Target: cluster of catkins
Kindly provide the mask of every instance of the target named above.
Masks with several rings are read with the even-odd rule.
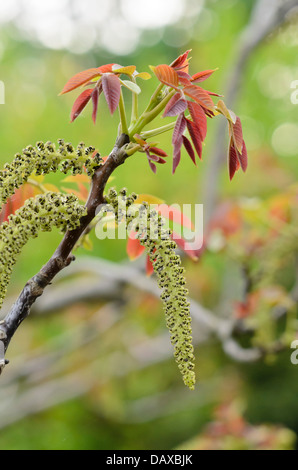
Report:
[[[86,214],[86,210],[84,206],[80,205],[76,196],[72,195],[64,195],[60,193],[49,192],[27,200],[22,208],[18,209],[14,215],[10,215],[8,222],[4,222],[1,226],[0,231],[0,306],[1,306],[7,290],[7,286],[11,277],[12,269],[17,260],[17,256],[30,238],[36,238],[39,231],[51,231],[52,227],[58,227],[63,231],[67,229],[73,230],[79,225],[81,217]]]
[[[35,147],[31,146],[26,147],[22,153],[16,154],[12,162],[5,164],[4,169],[0,171],[0,206],[2,206],[7,200],[22,184],[26,182],[32,173],[39,175],[57,171],[59,168],[64,174],[71,170],[73,174],[77,174],[81,173],[86,169],[88,175],[92,176],[96,168],[100,167],[104,163],[99,154],[95,152],[94,147],[86,147],[84,143],[80,143],[76,149],[70,143],[66,143],[60,139],[57,146],[51,142],[44,143],[39,141]]]
[[[171,238],[171,231],[165,228],[165,223],[163,218],[145,202],[136,207],[135,202],[137,198],[135,194],[127,195],[125,188],[118,193],[115,189],[110,189],[105,199],[109,206],[109,210],[113,210],[117,223],[125,221],[127,229],[136,231],[140,242],[146,249],[154,268],[157,278],[158,284],[162,290],[161,298],[164,305],[167,326],[171,335],[171,342],[174,347],[174,356],[183,377],[184,382],[190,389],[194,389],[195,382],[194,363],[190,310],[190,305],[187,299],[188,291],[185,286],[184,269],[181,265],[181,260],[175,251],[177,245]]]

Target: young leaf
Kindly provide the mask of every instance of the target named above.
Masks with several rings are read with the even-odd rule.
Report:
[[[147,276],[151,276],[153,274],[154,270],[154,268],[149,256],[147,254],[146,261],[146,274]]]
[[[194,146],[198,155],[201,160],[202,157],[202,142],[200,129],[197,126],[197,125],[188,119],[186,119],[187,128]]]
[[[194,163],[196,166],[196,163],[195,154],[193,149],[191,143],[187,137],[183,135],[182,137],[183,139],[183,144],[187,152]]]
[[[167,157],[168,156],[166,152],[163,151],[163,150],[153,146],[151,147],[150,148],[150,153],[152,153],[159,156],[163,157]]]
[[[239,159],[241,167],[244,173],[247,169],[248,163],[248,158],[246,145],[244,141],[243,139],[242,152],[243,153],[239,154]]]
[[[218,70],[218,68],[213,70],[208,70],[197,73],[191,77],[191,81],[194,83],[198,83],[203,81],[209,78],[214,72]]]
[[[179,82],[183,85],[186,86],[190,86],[192,84],[191,81],[191,77],[188,73],[178,70],[177,73],[179,78]]]
[[[123,85],[131,91],[136,94],[142,93],[141,92],[141,88],[135,83],[131,81],[127,80],[120,80],[121,84]]]
[[[69,92],[83,85],[92,79],[101,75],[99,68],[92,68],[81,72],[73,76],[66,84],[60,94],[61,95]]]
[[[236,147],[239,153],[242,153],[243,141],[243,134],[241,122],[239,117],[237,117],[234,125],[232,125],[234,141]]]
[[[136,66],[131,65],[133,66],[120,67],[116,64],[112,67],[112,71],[115,73],[120,74],[125,74],[130,76],[133,75],[136,70]]]
[[[186,110],[187,106],[187,102],[186,100],[182,98],[180,93],[176,93],[170,100],[167,104],[164,112],[163,117],[171,117],[176,116],[182,113]]]
[[[181,145],[182,143],[182,136],[185,130],[186,126],[186,119],[183,114],[180,114],[178,117],[173,131],[172,142],[174,145],[177,141],[181,140]]]
[[[104,94],[110,110],[111,114],[113,114],[117,108],[119,103],[121,91],[121,86],[119,78],[115,75],[111,74],[104,74],[102,78],[102,85]]]
[[[136,78],[140,78],[144,80],[148,80],[151,79],[151,75],[147,72],[143,72],[139,73],[135,73],[134,75]]]
[[[98,109],[98,102],[100,93],[98,87],[97,87],[93,90],[92,95],[93,108],[92,117],[94,124],[96,124],[97,113]],[[101,90],[102,92],[102,87]]]
[[[208,110],[213,110],[214,108],[214,104],[208,93],[200,87],[193,85],[189,85],[191,86],[187,86],[183,89],[184,93],[192,98],[199,104]]]
[[[240,163],[238,157],[237,151],[231,142],[229,149],[229,170],[230,180],[232,180],[234,176],[236,171],[239,169],[240,165]]]
[[[145,251],[145,247],[141,245],[139,239],[135,237],[137,236],[136,232],[132,232],[129,234],[128,241],[126,246],[126,250],[130,260],[134,260],[141,256],[144,251]]]
[[[93,89],[88,89],[83,91],[75,101],[71,111],[71,115],[70,117],[72,123],[80,114],[86,106],[90,100]]]
[[[175,142],[174,146],[173,159],[173,164],[172,173],[174,174],[178,165],[179,165],[181,158],[181,154],[182,138],[179,139],[179,140]]]
[[[236,122],[237,117],[234,112],[228,109],[225,104],[222,100],[219,100],[216,107],[217,111],[221,113],[223,115],[233,124],[237,123]]]
[[[188,101],[188,108],[193,121],[199,129],[201,136],[201,140],[204,141],[206,137],[207,133],[207,119],[205,114],[201,106],[198,104],[194,102]]]
[[[152,71],[153,71],[160,82],[164,84],[173,88],[178,88],[179,84],[179,78],[176,71],[168,65],[166,64],[160,64],[162,65],[155,66],[151,66]]]
[[[179,56],[176,60],[171,63],[171,67],[175,69],[176,70],[184,71],[184,72],[188,73],[189,61],[188,56],[191,51],[192,50],[187,50],[186,52]]]
[[[113,64],[106,64],[102,66],[98,67],[98,72],[99,70],[100,74],[108,73],[112,73],[113,72],[113,68],[116,64],[119,68],[120,66],[117,64],[111,63]]]

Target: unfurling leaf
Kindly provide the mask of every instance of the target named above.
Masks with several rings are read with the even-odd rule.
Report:
[[[175,69],[177,71],[182,71],[188,74],[189,65],[189,61],[188,56],[191,51],[192,50],[187,50],[187,51],[179,56],[176,60],[171,63],[171,67]]]
[[[71,114],[70,118],[72,123],[76,118],[77,118],[86,106],[90,100],[93,89],[87,89],[81,93],[74,103],[73,108],[72,106]]]
[[[104,74],[102,78],[102,85],[104,94],[111,114],[113,114],[117,108],[119,103],[121,91],[121,86],[119,78],[115,75],[111,74]]]

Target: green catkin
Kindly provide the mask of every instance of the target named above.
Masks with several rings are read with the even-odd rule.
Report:
[[[38,175],[45,174],[59,170],[65,174],[71,170],[74,175],[82,173],[86,169],[88,176],[92,176],[96,168],[102,166],[103,161],[98,153],[92,156],[95,150],[93,146],[86,147],[84,143],[80,143],[76,149],[69,143],[65,143],[61,138],[57,146],[51,142],[38,142],[35,147],[31,146],[26,147],[22,153],[16,154],[13,161],[5,164],[4,169],[0,171],[0,208],[15,192],[21,185],[27,181],[30,175],[34,173]]]
[[[149,212],[149,207],[147,203],[140,205],[137,213],[130,214],[129,207],[134,204],[137,197],[134,193],[127,197],[125,189],[121,190],[118,195],[115,189],[110,189],[106,199],[107,203],[112,207],[118,224],[125,219],[127,229],[131,222],[138,222],[134,227],[137,232],[140,242],[145,248],[153,265],[157,278],[158,285],[162,289],[161,300],[163,301],[167,326],[170,332],[171,342],[174,348],[174,356],[186,386],[193,390],[195,384],[194,359],[194,351],[192,343],[192,335],[190,309],[190,305],[187,299],[188,291],[185,286],[184,269],[181,265],[181,260],[175,251],[177,245],[170,237],[171,232],[164,228],[165,223],[163,218],[154,210]]]
[[[8,222],[4,222],[0,227],[0,308],[6,294],[13,267],[16,262],[19,253],[30,238],[36,238],[39,231],[51,231],[53,227],[57,227],[64,231],[67,229],[72,230],[79,226],[80,218],[87,213],[85,207],[80,205],[76,196],[52,192],[48,192],[27,200],[22,208],[18,209],[14,215],[10,215]]]

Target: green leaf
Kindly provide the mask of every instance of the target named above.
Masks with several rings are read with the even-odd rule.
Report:
[[[123,85],[131,91],[136,94],[139,94],[141,92],[141,88],[135,83],[131,81],[127,80],[120,80],[121,84]]]

